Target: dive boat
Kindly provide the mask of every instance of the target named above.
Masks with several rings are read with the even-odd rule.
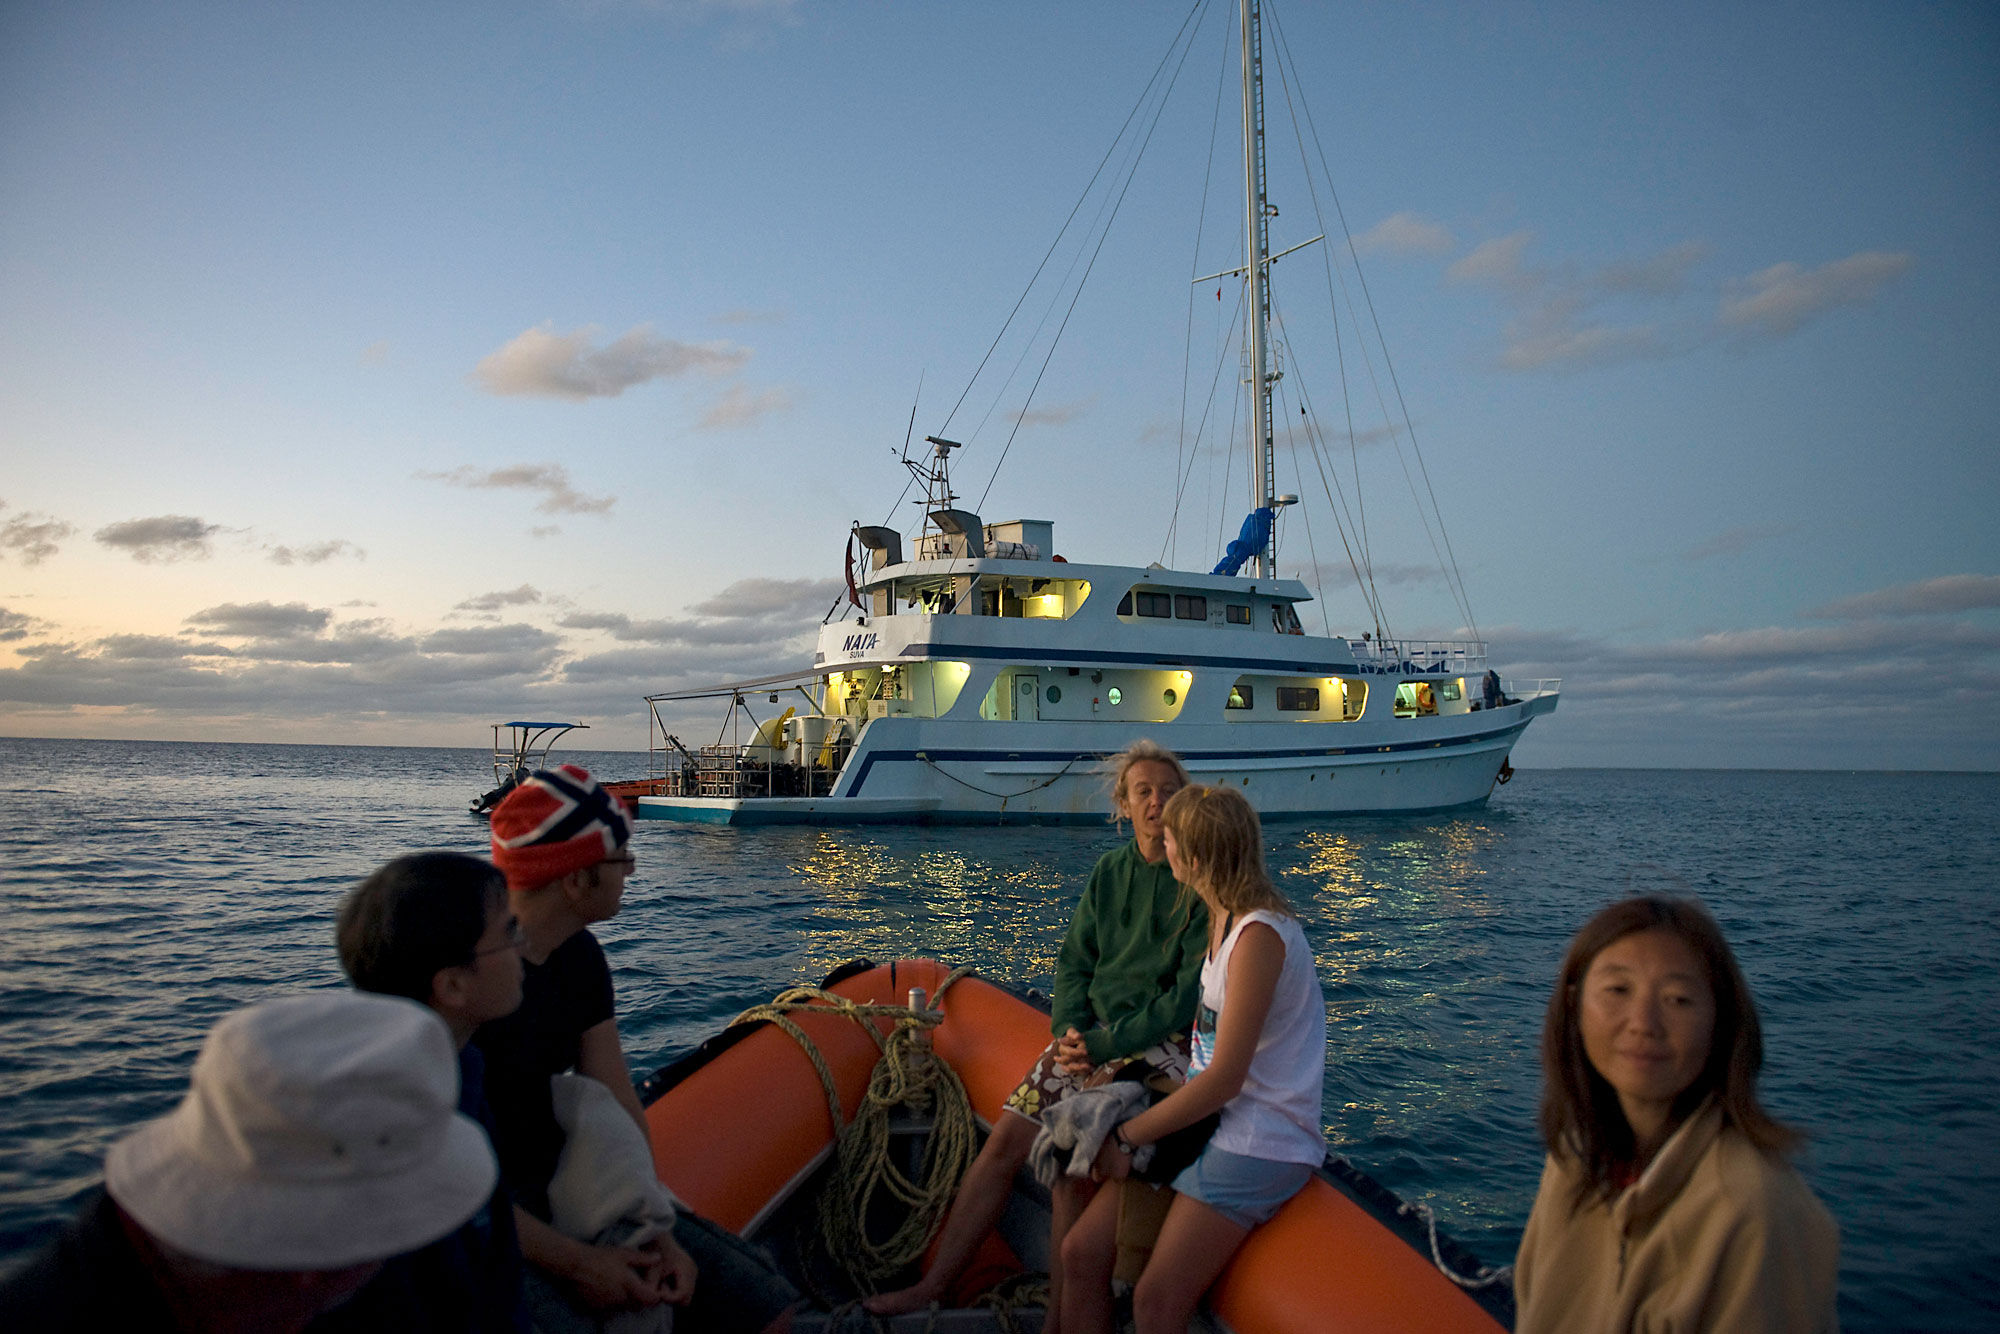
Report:
[[[973,975],[957,975],[931,959],[884,964],[857,962],[755,1011],[641,1084],[657,1175],[688,1206],[767,1251],[817,1307],[793,1318],[797,1334],[845,1328],[886,1328],[892,1333],[1033,1331],[1043,1315],[1030,1278],[1047,1267],[1049,1193],[1024,1169],[1006,1211],[943,1309],[874,1323],[850,1306],[859,1296],[911,1280],[968,1158],[1020,1075],[1045,1048],[1050,1022],[1046,1006]],[[1319,1174],[1245,1243],[1206,1298],[1198,1327],[1249,1334],[1375,1334],[1416,1329],[1438,1334],[1492,1334],[1512,1323],[1512,1289],[1384,1189],[1342,1160],[1329,1158]],[[904,1259],[892,1253],[874,1274],[851,1272],[880,1257],[915,1218]],[[925,1092],[924,1062],[949,1067]]]
[[[1272,392],[1284,374],[1272,341],[1270,271],[1273,260],[1318,240],[1271,255],[1265,181],[1261,22],[1258,0],[1241,0],[1246,254],[1241,267],[1197,281],[1243,279],[1242,357],[1249,409],[1250,515],[1211,572],[1073,562],[1058,552],[1050,519],[990,521],[960,506],[949,471],[960,442],[934,435],[902,460],[924,492],[924,522],[908,544],[895,528],[855,523],[848,539],[847,618],[821,625],[812,663],[786,675],[648,695],[654,792],[635,801],[641,818],[728,823],[1065,821],[1101,818],[1096,761],[1146,736],[1178,753],[1197,782],[1239,785],[1265,817],[1438,810],[1480,804],[1510,775],[1509,752],[1533,719],[1557,707],[1559,680],[1503,681],[1478,638],[1413,640],[1389,635],[1360,532],[1355,570],[1375,626],[1358,637],[1307,633],[1297,610],[1315,596],[1302,580],[1278,574],[1279,514],[1299,499],[1277,490]],[[689,748],[672,731],[698,701],[726,701],[723,742]],[[1460,580],[1453,588],[1470,628],[1473,624]],[[1458,576],[1440,554],[1447,584]]]

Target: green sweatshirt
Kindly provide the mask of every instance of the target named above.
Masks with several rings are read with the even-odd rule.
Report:
[[[1102,857],[1092,871],[1069,932],[1058,954],[1051,1031],[1059,1037],[1072,1026],[1082,1033],[1093,1064],[1138,1053],[1173,1034],[1189,1032],[1199,1000],[1201,967],[1207,943],[1207,909],[1191,891],[1181,904],[1181,889],[1166,863],[1150,864],[1141,856],[1135,840]]]

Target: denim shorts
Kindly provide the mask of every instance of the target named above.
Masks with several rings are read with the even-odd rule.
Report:
[[[1309,1181],[1314,1169],[1308,1164],[1281,1162],[1229,1153],[1210,1144],[1196,1161],[1172,1181],[1173,1190],[1210,1207],[1230,1222],[1247,1229],[1265,1222]]]

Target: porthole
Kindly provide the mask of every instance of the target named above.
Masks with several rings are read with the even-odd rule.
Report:
[[[1122,701],[1122,693],[1119,687],[1114,686],[1107,689],[1107,699],[1114,706],[1119,705]]]
[[[1051,703],[1059,703],[1062,696],[1061,688],[1055,685],[1051,685],[1046,689],[1045,694],[1046,699]]]
[[[1171,707],[1177,703],[1177,692],[1172,688],[1168,688],[1163,691],[1163,700],[1166,706]]]

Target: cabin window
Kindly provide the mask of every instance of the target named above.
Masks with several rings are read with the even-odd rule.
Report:
[[[1118,687],[1114,686],[1107,689],[1107,698],[1110,704],[1116,706],[1122,702],[1122,690]]]
[[[1232,685],[1225,708],[1246,710],[1253,708],[1254,694],[1252,686],[1245,682],[1240,681]]]
[[[1352,721],[1361,717],[1365,707],[1368,688],[1366,681],[1355,681],[1342,679],[1341,683],[1342,695],[1342,716],[1344,721]]]
[[[1176,619],[1205,621],[1208,615],[1205,596],[1176,594],[1173,598],[1174,615]]]
[[[1275,692],[1277,710],[1282,711],[1307,712],[1318,713],[1320,706],[1320,692],[1318,687],[1303,687],[1277,686]]]
[[[1396,687],[1392,715],[1399,718],[1436,715],[1438,711],[1435,696],[1431,684],[1427,682],[1403,682]]]
[[[1248,626],[1251,622],[1251,607],[1246,604],[1225,604],[1225,620],[1227,624],[1243,625]]]
[[[1446,701],[1455,702],[1461,698],[1462,693],[1460,680],[1454,679],[1447,679],[1439,684],[1439,693],[1441,698]]]
[[[1140,617],[1149,618],[1170,618],[1173,613],[1173,597],[1164,593],[1135,591],[1134,596],[1135,613]]]

